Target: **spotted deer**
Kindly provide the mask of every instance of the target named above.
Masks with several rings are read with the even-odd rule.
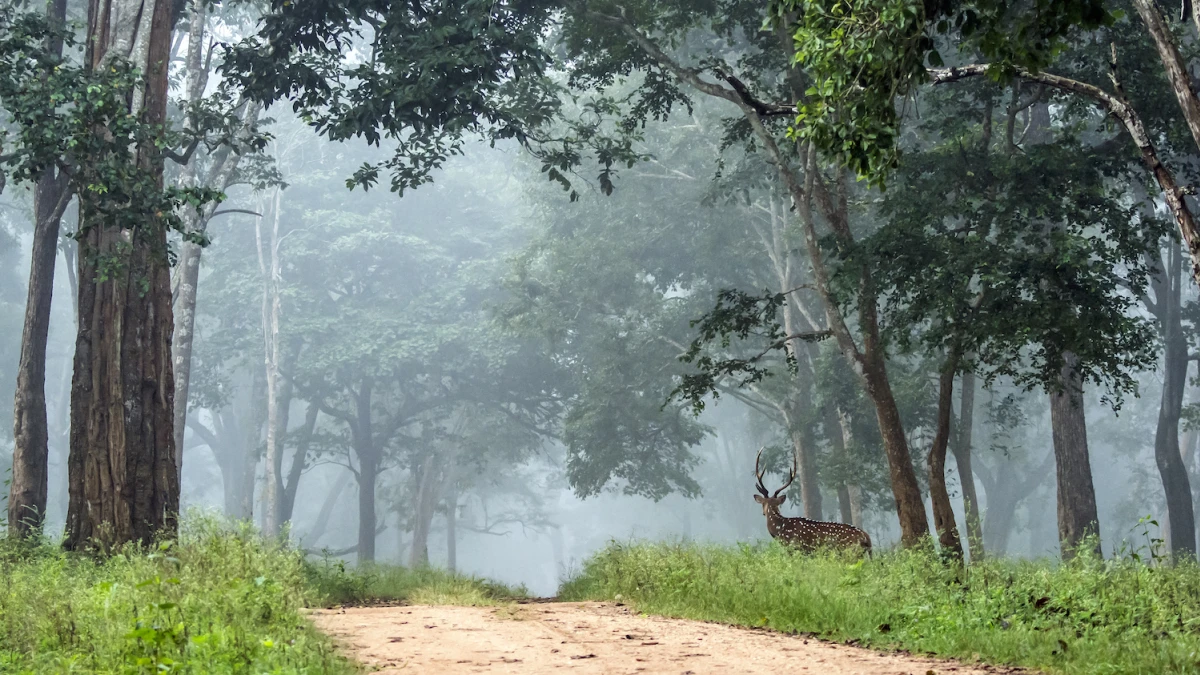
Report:
[[[811,551],[822,547],[835,548],[861,548],[863,553],[870,555],[872,545],[869,535],[861,529],[842,523],[812,520],[801,517],[783,517],[779,509],[787,497],[782,492],[791,485],[797,475],[797,458],[793,453],[793,466],[786,483],[771,496],[763,483],[764,468],[760,470],[762,448],[756,458],[755,473],[757,481],[756,487],[759,493],[753,497],[762,506],[769,534],[784,544],[803,551]]]

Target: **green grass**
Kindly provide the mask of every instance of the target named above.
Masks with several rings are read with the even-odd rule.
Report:
[[[612,545],[586,562],[581,572],[559,590],[563,600],[623,600],[642,612],[807,633],[839,641],[853,641],[879,648],[895,648],[1000,664],[1024,665],[1056,673],[1086,674],[1133,673],[1200,673],[1200,570],[1193,564],[1155,568],[1130,559],[1104,561],[1082,556],[1069,563],[990,561],[964,568],[943,562],[929,550],[896,551],[858,562],[832,556],[791,555],[778,546],[736,548],[679,544]]]
[[[313,590],[314,603],[324,606],[392,603],[436,605],[494,606],[511,603],[528,597],[525,588],[514,588],[483,579],[464,576],[437,569],[413,569],[397,566],[376,565],[361,567],[350,567],[335,559],[326,559],[306,566],[308,586]]]
[[[413,571],[395,567],[350,568],[335,561],[306,561],[301,553],[259,536],[253,528],[202,517],[188,517],[177,541],[149,549],[130,546],[106,560],[68,554],[50,543],[20,544],[0,539],[0,673],[60,674],[214,673],[348,675],[361,669],[338,654],[330,640],[316,631],[302,614],[305,607],[382,602],[465,604],[498,604],[520,597],[524,591],[433,570]]]

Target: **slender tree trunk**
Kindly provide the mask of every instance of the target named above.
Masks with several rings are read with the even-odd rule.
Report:
[[[452,573],[457,571],[457,534],[456,529],[458,498],[457,492],[451,487],[445,501],[446,509],[447,551],[447,569]]]
[[[375,492],[381,461],[380,450],[377,446],[371,417],[373,389],[373,378],[363,377],[359,390],[355,395],[355,421],[352,427],[352,435],[355,449],[359,462],[358,482],[359,486],[359,523],[357,554],[359,563],[374,562],[376,553],[377,519]]]
[[[985,556],[980,506],[972,464],[972,439],[975,386],[975,377],[973,372],[965,372],[961,377],[962,388],[958,431],[955,442],[952,447],[963,492],[966,520],[968,548],[971,562],[978,562],[983,560]]]
[[[14,446],[8,510],[9,534],[20,537],[40,534],[45,518],[48,494],[49,437],[45,390],[46,353],[55,268],[62,213],[69,195],[66,177],[50,167],[38,180],[34,189],[34,226],[30,271],[14,402]],[[66,19],[66,0],[50,0],[46,6],[47,18],[52,25],[61,26]],[[49,46],[52,53],[62,56],[62,42],[55,39]]]
[[[1069,558],[1074,555],[1080,542],[1086,537],[1098,534],[1098,515],[1088,449],[1082,391],[1082,381],[1075,367],[1077,360],[1073,353],[1064,353],[1064,364],[1059,391],[1050,393],[1051,422],[1056,463],[1058,528],[1063,558]],[[1095,553],[1100,554],[1098,537],[1095,544]]]
[[[846,487],[850,517],[846,522],[860,529],[863,527],[862,496],[861,487],[856,483],[848,483]],[[842,452],[848,452],[853,446],[854,441],[852,421],[850,414],[839,406],[836,410],[837,422],[840,428],[841,446]]]
[[[280,513],[284,523],[292,520],[296,496],[298,491],[298,485],[303,472],[307,465],[307,458],[319,413],[319,409],[315,403],[311,403],[307,406],[305,421],[296,444],[296,448],[288,472],[287,479],[281,490],[281,498]]]
[[[435,502],[432,495],[434,491],[433,478],[432,456],[428,456],[420,469],[421,474],[414,500],[413,519],[413,533],[410,554],[409,567],[414,568],[428,567],[429,563],[428,548],[428,540],[431,528]]]
[[[1181,330],[1175,330],[1166,336],[1164,347],[1164,382],[1155,440],[1155,456],[1165,494],[1170,526],[1170,540],[1172,554],[1177,557],[1183,556],[1196,557],[1195,525],[1191,489],[1188,475],[1180,454],[1179,427],[1188,367],[1186,339]]]
[[[278,473],[281,438],[279,423],[281,414],[280,405],[281,384],[280,363],[280,324],[281,302],[278,284],[281,269],[279,262],[280,188],[274,190],[272,209],[273,223],[269,232],[264,236],[263,219],[259,217],[256,230],[260,271],[263,283],[262,306],[262,317],[264,340],[264,360],[267,382],[267,434],[265,456],[264,506],[263,523],[264,533],[271,537],[279,531],[278,492]],[[374,485],[370,489],[373,496]]]
[[[149,223],[136,230],[120,230],[81,205],[80,299],[72,397],[71,451],[69,460],[70,492],[65,547],[75,550],[95,545],[105,548],[175,530],[180,499],[173,430],[174,381],[170,355],[172,314],[165,228]],[[147,83],[130,96],[130,110],[148,123],[162,125],[166,122],[168,49],[170,45],[171,13],[169,4],[158,0],[92,0],[88,7],[88,67],[103,68],[113,57],[128,58],[144,75]],[[162,176],[162,157],[152,143],[137,149],[138,168]],[[97,257],[121,256],[121,269],[101,276]]]
[[[940,374],[935,436],[928,455],[930,491],[935,526],[943,554],[961,560],[963,553],[946,481],[945,463],[950,434],[953,396],[953,384],[959,360],[958,354],[953,352],[947,358]]]
[[[332,487],[326,495],[311,529],[304,537],[304,545],[310,547],[316,544],[324,534],[327,529],[338,501],[348,484],[352,474],[348,472],[342,472]]]
[[[845,459],[847,452],[845,442],[839,422],[839,412],[835,405],[827,404],[824,408],[824,426],[831,445],[834,456],[840,459]],[[844,478],[837,486],[838,503],[841,522],[846,523],[851,523],[852,515],[849,487]]]
[[[47,506],[48,485],[49,437],[45,390],[46,351],[61,214],[59,203],[67,198],[67,184],[52,169],[37,181],[34,192],[34,230],[29,282],[14,403],[14,447],[8,511],[10,535],[24,536],[41,533]],[[50,9],[57,18],[60,7],[65,13],[65,0],[55,0]]]

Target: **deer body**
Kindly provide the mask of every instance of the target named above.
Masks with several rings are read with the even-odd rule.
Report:
[[[775,539],[784,544],[803,551],[811,551],[821,548],[857,548],[869,556],[872,546],[870,537],[864,530],[842,523],[813,520],[801,517],[786,517],[781,514],[779,508],[786,499],[786,495],[781,494],[794,480],[796,473],[795,459],[788,481],[772,495],[767,491],[762,481],[764,471],[758,470],[762,452],[760,449],[755,468],[758,494],[753,497],[762,506],[767,522],[768,533]]]

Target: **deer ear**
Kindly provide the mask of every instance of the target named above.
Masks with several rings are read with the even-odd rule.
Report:
[[[780,504],[781,504],[785,501],[787,496],[786,495],[781,495],[778,499]]]
[[[755,494],[754,499],[757,503],[761,504],[766,503],[764,499],[761,495]]]

